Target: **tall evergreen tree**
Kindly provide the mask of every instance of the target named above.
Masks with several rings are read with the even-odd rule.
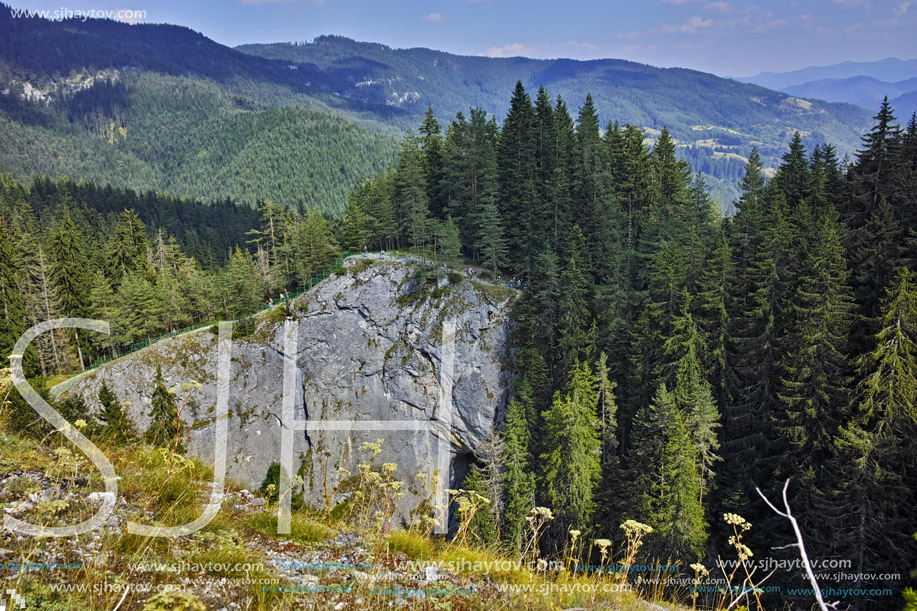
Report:
[[[694,457],[695,451],[686,427],[684,414],[679,410],[671,394],[662,383],[653,400],[638,411],[634,419],[633,428],[634,443],[631,459],[634,482],[630,498],[635,499],[630,517],[654,527],[655,531],[644,552],[651,558],[668,558],[683,561],[695,561],[701,557],[706,539],[706,532],[699,490],[700,475]]]
[[[917,516],[917,463],[912,446],[917,434],[917,310],[917,289],[912,271],[903,268],[889,288],[882,312],[880,330],[875,337],[874,350],[859,360],[859,400],[852,417],[840,430],[836,438],[836,457],[832,463],[839,472],[839,492],[830,524],[835,538],[835,552],[854,560],[855,588],[888,586],[870,574],[869,567],[888,566],[912,566],[917,558],[917,546],[910,534]]]
[[[673,359],[674,385],[671,396],[677,408],[686,416],[685,425],[694,447],[694,461],[699,472],[699,505],[703,505],[704,493],[712,487],[715,474],[714,467],[721,458],[718,453],[720,446],[718,431],[720,427],[720,417],[710,384],[702,374],[700,356],[704,350],[703,342],[690,312],[690,299],[686,290],[681,315],[673,321],[673,334],[666,342],[665,348],[668,358]]]
[[[395,178],[397,208],[400,219],[401,232],[407,243],[416,249],[424,248],[429,241],[431,229],[429,205],[423,155],[417,138],[410,130],[404,139]]]
[[[810,179],[809,174],[809,165],[807,161],[805,147],[800,133],[795,131],[788,150],[782,157],[782,163],[773,181],[776,188],[782,195],[789,209],[793,209],[803,201],[809,192]]]
[[[531,101],[521,82],[517,82],[510,101],[510,108],[504,121],[496,152],[496,161],[499,189],[499,197],[496,203],[501,217],[514,221],[506,226],[506,241],[509,251],[519,254],[524,266],[534,253],[530,232],[533,226],[533,215],[536,198],[536,156],[534,122],[535,116]],[[511,266],[511,273],[521,273],[526,268],[515,264]]]
[[[534,479],[529,461],[529,438],[525,407],[519,399],[509,402],[504,417],[504,427],[501,435],[504,443],[503,462],[502,468],[504,476],[503,481],[504,508],[501,536],[510,549],[517,551],[521,549],[526,527],[525,520],[534,504]],[[532,399],[526,397],[523,401]]]
[[[598,431],[594,377],[587,363],[581,363],[574,366],[564,395],[557,393],[551,407],[543,414],[544,426],[544,451],[540,457],[542,468],[539,488],[546,504],[553,509],[556,520],[554,527],[565,535],[567,528],[589,529],[592,525],[592,517],[596,508],[596,489],[601,473],[601,442]]]
[[[146,229],[133,208],[121,211],[113,238],[108,242],[107,253],[107,270],[114,288],[118,287],[125,276],[134,273],[149,274],[147,259],[147,252],[149,247]]]
[[[558,320],[557,329],[558,333],[557,350],[560,357],[555,374],[558,380],[565,379],[576,361],[585,361],[592,354],[594,347],[594,334],[590,333],[593,321],[589,306],[589,300],[591,268],[586,249],[585,239],[578,225],[574,225],[566,245],[566,259],[560,275],[559,286],[563,288],[558,297],[557,314]]]
[[[51,237],[49,246],[50,262],[50,283],[53,288],[58,310],[61,315],[68,317],[82,317],[89,311],[89,290],[88,263],[84,249],[83,241],[67,209]],[[83,350],[84,346],[80,339],[78,330],[73,329],[71,333],[77,352],[81,369],[85,369]]]
[[[157,367],[157,371],[154,380],[154,387],[151,398],[150,423],[144,434],[144,439],[153,446],[165,448],[175,448],[179,453],[183,451],[181,442],[178,438],[178,412],[174,394],[171,389],[167,388],[162,374],[161,367]]]
[[[448,202],[444,186],[445,174],[443,144],[441,135],[442,127],[433,114],[432,106],[429,106],[419,129],[424,160],[425,177],[427,189],[427,196],[431,213],[434,218],[443,219],[447,212]]]
[[[12,353],[14,345],[26,330],[26,303],[24,297],[24,279],[21,272],[21,266],[15,248],[15,240],[14,229],[0,216],[0,312],[2,316],[0,322],[0,369],[9,366],[8,358]],[[22,365],[26,375],[30,377],[36,375],[38,366],[34,346],[24,356]]]

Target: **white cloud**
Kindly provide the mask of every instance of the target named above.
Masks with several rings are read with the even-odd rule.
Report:
[[[444,19],[443,15],[440,13],[431,13],[421,18],[424,23],[442,23]]]
[[[531,56],[537,51],[537,47],[528,46],[518,43],[513,43],[498,47],[492,47],[486,50],[482,55],[489,57],[503,57],[526,56]]]
[[[724,13],[729,13],[733,11],[733,7],[727,2],[721,0],[717,0],[706,5],[704,7],[705,10],[718,11]]]
[[[592,43],[586,42],[580,42],[573,40],[571,40],[559,46],[562,48],[571,48],[584,49],[592,52],[596,52],[599,50],[599,46]]]
[[[897,6],[893,8],[893,12],[895,20],[896,19],[904,15],[908,10],[911,4],[911,0],[907,0],[909,1],[902,2]]]
[[[704,0],[661,0],[662,4],[674,6],[679,6],[694,3],[698,3]]]
[[[701,29],[709,28],[713,24],[713,19],[703,19],[698,16],[693,16],[679,24],[667,24],[662,27],[662,33],[694,33]]]

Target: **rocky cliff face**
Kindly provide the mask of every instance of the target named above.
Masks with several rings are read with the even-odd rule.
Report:
[[[384,439],[374,464],[397,463],[396,477],[407,484],[402,507],[413,507],[423,493],[414,476],[418,473],[434,474],[441,440],[448,441],[451,486],[455,486],[464,473],[470,455],[479,453],[504,403],[508,378],[503,369],[507,332],[506,314],[515,295],[509,290],[464,280],[458,275],[434,277],[413,264],[359,256],[345,261],[345,271],[323,282],[294,302],[287,317],[281,307],[259,315],[253,328],[236,324],[232,346],[229,404],[228,477],[250,488],[260,485],[271,463],[280,461],[285,342],[284,327],[289,323],[295,350],[295,381],[292,394],[296,420],[319,421],[415,420],[436,425],[430,430],[407,431],[391,430],[312,430],[294,431],[294,467],[304,480],[305,501],[319,506],[327,494],[342,498],[333,488],[355,474],[367,455],[359,450],[363,442]],[[104,380],[122,401],[130,401],[129,414],[142,431],[147,425],[156,368],[161,367],[168,387],[196,380],[201,387],[177,393],[189,399],[181,417],[189,434],[188,451],[208,461],[213,457],[217,387],[217,336],[215,327],[180,336],[103,366],[74,383],[65,393],[82,395],[90,406],[97,407],[96,393]],[[443,327],[455,329],[454,344],[444,349]],[[451,398],[451,427],[443,424],[443,409]]]

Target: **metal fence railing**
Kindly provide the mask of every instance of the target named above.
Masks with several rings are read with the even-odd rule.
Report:
[[[108,351],[91,365],[86,367],[86,371],[90,371],[104,364],[145,348],[164,340],[218,324],[219,321],[214,320],[179,329],[173,330],[132,344],[119,347]],[[363,253],[346,252],[336,256],[333,263],[315,275],[302,285],[293,291],[285,293],[284,297],[286,301],[291,301],[299,297],[333,274],[340,272],[344,261],[351,256],[365,254]],[[380,255],[385,258],[429,264],[431,260],[402,252],[385,252]],[[525,286],[521,282],[515,284],[500,280],[485,280],[473,275],[470,279],[475,282],[499,286],[515,290],[524,290]],[[252,317],[265,310],[260,309],[234,322]],[[275,301],[274,307],[279,307],[284,304]],[[372,254],[378,256],[378,252]]]
[[[90,371],[104,364],[145,348],[164,340],[218,324],[219,321],[214,320],[179,329],[173,330],[132,344],[119,347],[108,351],[91,365],[86,367],[86,371]],[[285,293],[285,299],[290,300],[297,298],[334,273],[339,272],[345,259],[357,253],[348,252],[337,255],[332,265],[319,272],[307,282],[292,292]],[[264,308],[258,310],[241,319],[236,319],[237,321],[257,315]],[[275,307],[280,307],[281,303],[275,303]]]

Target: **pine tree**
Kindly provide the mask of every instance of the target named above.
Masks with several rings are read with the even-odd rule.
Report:
[[[706,349],[702,355],[702,370],[707,372],[707,378],[713,386],[714,395],[721,410],[727,401],[728,377],[727,353],[729,349],[730,333],[730,289],[735,281],[735,268],[726,229],[719,228],[714,235],[714,247],[707,255],[697,286],[697,295],[694,315]]]
[[[535,188],[535,198],[530,215],[530,222],[525,234],[529,247],[529,266],[532,258],[537,255],[545,245],[557,246],[556,239],[558,228],[555,209],[562,194],[563,184],[558,184],[557,178],[559,162],[558,143],[556,131],[555,111],[547,91],[544,87],[540,87],[535,102],[533,125]]]
[[[560,356],[555,375],[556,379],[564,380],[577,360],[584,361],[591,355],[594,348],[594,338],[590,332],[592,317],[589,307],[590,281],[591,269],[586,251],[585,239],[578,225],[574,225],[567,241],[564,266],[560,274],[559,285],[562,289],[559,293],[557,311],[557,351]]]
[[[720,507],[723,512],[745,512],[752,522],[770,514],[756,514],[747,508],[757,507],[755,487],[764,487],[765,482],[772,482],[775,433],[772,429],[771,416],[783,410],[777,394],[781,383],[778,362],[786,320],[785,311],[792,297],[784,273],[788,266],[792,236],[782,196],[778,193],[773,201],[758,201],[754,207],[741,209],[736,221],[736,232],[743,231],[736,247],[749,262],[747,268],[739,269],[740,262],[737,257],[737,280],[731,291],[731,340],[727,357],[728,400],[724,408],[722,437],[724,464],[720,474]],[[753,210],[755,218],[749,221],[740,220],[747,210]]]
[[[43,320],[50,320],[56,317],[56,308],[53,302],[53,290],[49,282],[50,270],[43,249],[39,246],[32,271],[36,292],[34,296],[34,303],[38,306],[33,312],[33,325]],[[47,338],[41,338],[39,344],[42,348],[38,355],[50,353],[50,364],[58,374],[62,373],[63,361],[61,337],[56,329],[46,334]],[[42,376],[46,375],[47,367],[44,363],[49,360],[45,357],[42,361]],[[42,343],[41,339],[45,339]]]
[[[651,243],[655,243],[679,238],[684,239],[688,225],[695,215],[689,207],[691,200],[690,186],[691,182],[691,170],[688,163],[677,158],[675,144],[667,128],[664,127],[654,146],[650,156],[654,179],[652,186],[655,200],[651,209],[652,224],[647,227],[648,237]]]
[[[881,310],[881,299],[894,278],[896,269],[902,262],[898,255],[902,237],[901,227],[895,218],[888,200],[882,198],[864,225],[856,230],[850,241],[851,267],[854,272],[851,281],[858,306],[858,323],[853,330],[851,350],[856,356],[869,351],[874,335],[878,332],[877,323]]]
[[[553,237],[551,243],[551,249],[558,253],[562,249],[563,241],[573,224],[580,220],[576,218],[573,200],[573,190],[576,180],[575,176],[577,139],[573,120],[562,97],[558,96],[555,102],[553,120],[557,155],[553,178],[554,192],[550,201],[552,220]]]
[[[367,220],[366,216],[360,206],[351,200],[344,212],[343,223],[343,248],[348,251],[353,252],[358,252],[366,246],[368,241]]]
[[[497,183],[496,152],[497,128],[494,122],[487,120],[486,112],[481,109],[471,108],[469,121],[459,112],[447,131],[444,146],[445,170],[444,183],[449,204],[448,212],[459,226],[461,240],[466,253],[471,258],[478,258],[478,221],[482,203],[487,202],[496,203]]]
[[[149,275],[147,259],[147,253],[149,246],[145,228],[134,210],[128,209],[121,213],[112,238],[108,243],[106,260],[107,264],[107,269],[113,288],[117,289],[124,277],[130,274],[137,273]]]
[[[92,278],[89,296],[91,318],[108,321],[114,333],[114,324],[113,315],[116,307],[115,294],[108,279],[102,270],[97,270]],[[99,349],[111,349],[115,344],[113,335],[94,338]]]
[[[407,243],[416,249],[423,249],[429,241],[431,227],[428,195],[424,167],[424,158],[417,138],[410,130],[404,138],[395,177],[396,200],[401,232]]]
[[[58,311],[64,317],[82,317],[89,309],[89,278],[87,274],[88,263],[81,237],[68,211],[65,209],[61,220],[52,235],[49,246],[50,262],[50,283],[53,288]],[[81,371],[85,368],[83,349],[78,330],[74,329],[70,332],[76,347]]]
[[[329,265],[333,261],[337,251],[333,241],[330,224],[318,208],[308,208],[305,212],[293,221],[293,225],[290,230],[295,273],[300,285],[304,285],[314,276]]]
[[[228,314],[234,319],[242,318],[255,312],[262,305],[265,289],[249,255],[237,247],[231,255],[230,260],[226,273],[224,300]]]
[[[602,472],[600,490],[597,495],[598,503],[597,515],[599,523],[609,529],[615,528],[621,523],[626,500],[625,478],[619,452],[618,410],[614,392],[617,384],[609,379],[609,372],[606,355],[602,352],[596,364],[595,383],[597,402],[597,416],[600,424],[599,433],[602,447],[601,454],[601,466]]]
[[[673,321],[673,334],[667,341],[665,347],[667,356],[674,359],[674,387],[670,395],[677,408],[686,416],[685,426],[695,449],[694,461],[699,471],[699,504],[703,505],[705,491],[712,487],[715,474],[714,465],[722,459],[718,452],[720,445],[718,434],[720,416],[710,384],[702,375],[700,355],[704,350],[703,342],[690,312],[690,299],[686,290],[681,315]]]
[[[521,550],[526,526],[525,520],[534,505],[534,480],[529,462],[529,439],[525,406],[518,400],[513,400],[508,404],[504,418],[504,426],[501,434],[504,444],[502,471],[504,475],[503,486],[504,504],[503,523],[501,527],[501,536],[511,550]]]
[[[786,315],[788,322],[785,337],[781,344],[779,398],[783,408],[774,417],[776,434],[779,438],[776,483],[791,477],[797,482],[791,502],[795,506],[815,507],[818,496],[826,490],[825,478],[834,470],[821,468],[828,464],[833,436],[843,418],[843,407],[848,404],[849,368],[846,357],[846,345],[850,321],[851,301],[847,287],[847,268],[835,218],[837,213],[831,210],[822,219],[808,251],[808,260],[801,262],[802,269],[792,305]],[[800,522],[805,529],[808,523],[804,514]]]
[[[496,200],[501,218],[513,221],[506,226],[506,244],[509,251],[518,254],[522,266],[513,264],[510,268],[512,273],[517,274],[523,270],[538,246],[530,242],[536,196],[536,154],[534,132],[535,114],[530,99],[521,82],[517,82],[510,101],[510,108],[504,121],[496,152],[496,163],[500,197]]]
[[[917,310],[917,292],[913,273],[903,268],[889,288],[883,309],[879,331],[875,338],[874,350],[859,360],[860,400],[853,416],[840,430],[835,440],[837,455],[832,463],[839,471],[839,495],[835,504],[838,510],[830,524],[835,534],[836,552],[855,560],[854,570],[859,576],[854,587],[878,587],[880,582],[862,578],[874,566],[912,566],[917,558],[917,546],[909,534],[917,517],[917,476],[917,467],[912,444],[917,435]]]
[[[886,97],[874,119],[875,125],[862,139],[863,149],[857,152],[857,161],[851,170],[851,179],[853,190],[853,201],[846,220],[853,230],[861,227],[884,198],[894,207],[897,203],[900,193],[900,179],[903,175],[901,164],[901,148],[903,135],[894,115],[893,110]]]
[[[151,398],[150,423],[144,435],[144,439],[153,446],[164,448],[173,448],[180,453],[184,450],[178,437],[178,413],[174,393],[167,388],[162,374],[161,367],[157,367],[156,375],[154,379],[154,387]]]
[[[101,436],[117,444],[123,444],[128,443],[136,439],[136,433],[132,423],[122,404],[112,390],[108,386],[104,380],[97,394],[100,407],[98,418],[103,425],[100,431]]]
[[[497,520],[494,514],[494,499],[490,497],[484,476],[478,466],[472,466],[462,484],[462,489],[472,492],[488,499],[490,503],[480,502],[470,523],[469,531],[477,543],[486,546],[492,546],[497,540]]]
[[[646,300],[630,333],[629,360],[625,412],[622,422],[626,430],[623,437],[626,442],[629,438],[629,426],[636,411],[650,402],[664,375],[671,375],[671,370],[665,371],[664,346],[665,340],[673,335],[673,322],[682,310],[687,280],[684,259],[684,249],[677,243],[669,242],[664,245],[654,262]]]
[[[498,208],[492,201],[482,202],[476,223],[477,227],[479,257],[482,264],[491,269],[495,278],[498,273],[498,269],[506,263],[508,250],[504,235],[504,227]]]
[[[8,366],[8,358],[20,336],[26,331],[26,305],[24,297],[24,279],[21,272],[21,266],[15,249],[13,228],[0,216],[0,311],[2,315],[0,322],[0,363],[3,367]],[[22,365],[26,375],[30,377],[36,374],[37,365],[35,349],[31,348],[24,356]]]
[[[623,258],[620,230],[623,223],[611,184],[611,177],[607,147],[601,138],[598,118],[591,96],[587,95],[585,102],[579,113],[576,130],[576,156],[574,165],[573,210],[575,221],[583,231],[591,263],[591,272],[597,285],[606,285],[617,281]]]
[[[142,275],[132,274],[123,278],[116,296],[111,328],[114,343],[118,345],[125,345],[150,338],[156,334],[158,329],[156,288]]]
[[[443,263],[449,266],[455,266],[461,264],[461,245],[458,227],[451,216],[447,216],[445,220],[436,222],[434,231],[436,247],[436,254]]]
[[[573,368],[564,394],[557,393],[551,407],[543,414],[544,428],[544,451],[541,455],[541,474],[539,489],[546,504],[553,509],[555,517],[554,527],[564,534],[568,528],[589,529],[592,525],[592,517],[596,509],[596,489],[601,473],[601,441],[599,437],[596,413],[596,398],[593,375],[587,363],[577,364]]]
[[[444,157],[440,123],[434,118],[432,106],[429,106],[419,130],[421,137],[421,147],[423,151],[425,175],[430,212],[434,218],[441,219],[446,215],[448,203],[443,184],[445,178]]]
[[[631,497],[634,501],[630,516],[653,527],[655,531],[644,552],[652,558],[671,558],[687,561],[699,559],[703,553],[706,534],[702,506],[698,499],[700,475],[694,459],[695,451],[685,424],[685,416],[677,406],[673,397],[661,383],[653,400],[638,411],[634,418],[633,429],[634,440],[630,466],[635,475]]]
[[[775,177],[773,182],[776,188],[782,195],[788,207],[792,210],[804,200],[807,194],[810,181],[809,172],[809,166],[806,159],[806,152],[800,133],[796,131],[790,143],[788,152],[783,155],[782,162]]]
[[[270,199],[264,199],[258,206],[261,218],[261,228],[249,230],[246,234],[254,237],[248,242],[257,245],[259,254],[263,254],[263,270],[261,275],[265,284],[271,290],[285,286],[291,274],[289,257],[287,251],[284,247],[284,221],[282,209]]]

